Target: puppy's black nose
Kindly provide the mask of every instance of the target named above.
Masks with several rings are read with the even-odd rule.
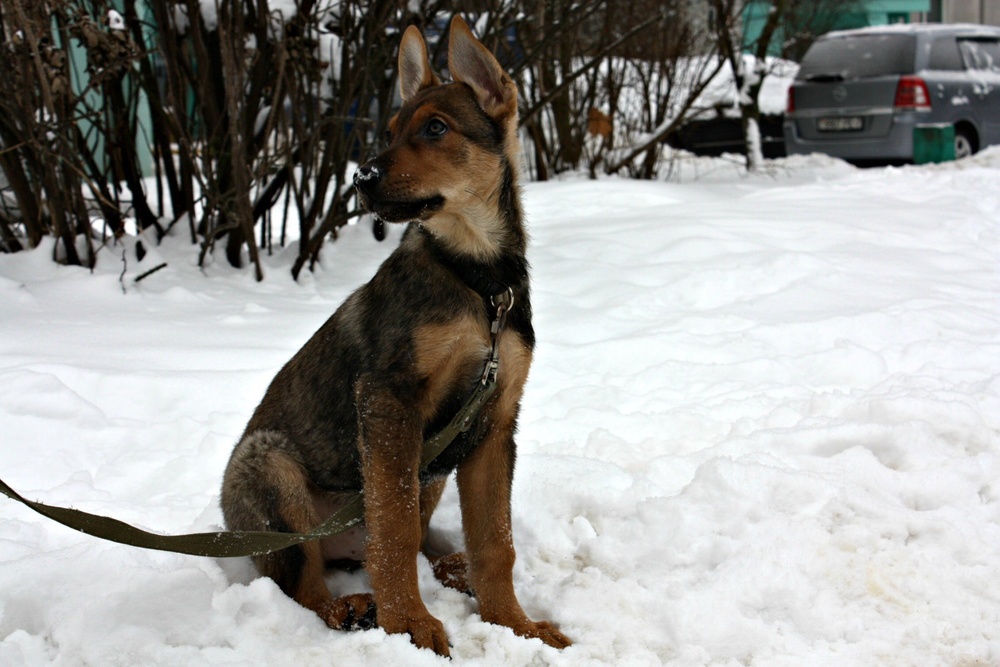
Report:
[[[369,188],[377,183],[380,179],[382,174],[378,166],[374,165],[369,162],[358,167],[353,176],[353,181],[356,188],[360,189]]]

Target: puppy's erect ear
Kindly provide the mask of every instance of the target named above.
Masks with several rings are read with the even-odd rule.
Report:
[[[409,100],[418,92],[424,88],[440,84],[440,81],[431,68],[425,43],[418,29],[411,25],[405,32],[400,45],[398,61],[400,94],[404,102]]]
[[[448,68],[454,80],[469,85],[475,93],[480,105],[488,115],[498,121],[516,118],[517,110],[517,89],[510,77],[504,72],[495,58],[473,35],[465,21],[456,14],[451,22],[448,58]]]

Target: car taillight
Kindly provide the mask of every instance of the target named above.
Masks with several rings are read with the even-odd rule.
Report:
[[[928,88],[925,82],[922,78],[914,76],[902,76],[898,83],[895,96],[894,105],[896,108],[920,110],[921,111],[929,111],[931,107],[931,100]]]
[[[790,114],[795,112],[795,102],[794,87],[790,86],[788,89],[787,94],[786,113]]]

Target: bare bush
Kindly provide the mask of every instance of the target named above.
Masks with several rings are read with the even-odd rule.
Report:
[[[396,27],[409,19],[405,3],[348,1],[340,3],[300,0],[291,12],[287,2],[272,10],[267,0],[254,2],[161,0],[148,3],[149,13],[139,16],[134,3],[125,3],[122,17],[108,0],[9,0],[0,10],[4,39],[0,67],[4,86],[17,92],[0,100],[1,165],[11,190],[0,226],[8,249],[37,244],[45,234],[60,238],[59,258],[72,263],[94,263],[91,217],[105,220],[113,236],[120,234],[125,216],[134,217],[140,229],[154,227],[160,236],[177,221],[186,221],[193,242],[201,244],[201,262],[222,241],[230,264],[241,267],[246,252],[259,280],[262,275],[257,249],[284,242],[288,217],[298,220],[299,251],[293,274],[317,258],[323,240],[357,212],[352,209],[347,167],[370,152],[392,97],[391,75]],[[156,193],[147,191],[137,145],[151,147]],[[73,70],[69,50],[75,46],[85,52],[86,70]],[[152,121],[143,133],[138,120],[140,104],[148,106]],[[279,202],[280,231],[274,228],[272,210]],[[85,257],[76,248],[80,238],[87,244]]]
[[[313,266],[327,240],[359,213],[350,181],[353,165],[375,153],[396,99],[395,56],[402,27],[414,23],[426,33],[434,62],[443,65],[446,26],[454,8],[440,0],[243,0],[152,0],[144,5],[103,0],[5,0],[0,7],[0,82],[11,94],[0,97],[0,165],[9,187],[0,203],[0,244],[10,252],[55,236],[57,260],[92,265],[100,248],[124,234],[128,219],[158,237],[183,228],[197,246],[202,265],[218,251],[235,267],[248,266],[262,279],[261,254],[298,239],[292,275]],[[719,61],[684,0],[640,0],[627,6],[606,0],[478,0],[463,9],[481,38],[515,77],[522,95],[522,120],[535,178],[574,169],[621,171],[646,179],[656,174],[663,139],[684,117]]]

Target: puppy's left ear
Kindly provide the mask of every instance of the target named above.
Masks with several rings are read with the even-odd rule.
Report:
[[[517,89],[511,78],[504,72],[495,58],[473,35],[465,21],[456,14],[451,23],[448,56],[448,67],[454,81],[465,83],[471,87],[484,111],[493,119],[499,121],[508,121],[517,116]]]

